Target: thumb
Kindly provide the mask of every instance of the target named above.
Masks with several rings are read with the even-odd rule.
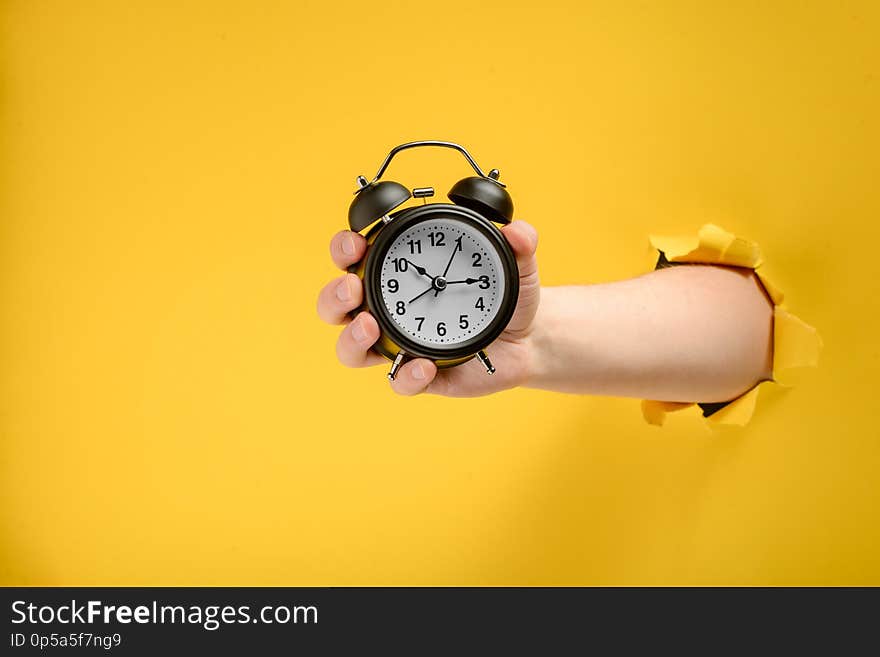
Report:
[[[524,221],[518,220],[502,228],[502,232],[508,241],[515,255],[519,272],[519,296],[516,310],[506,331],[515,333],[525,331],[530,327],[536,313],[540,295],[540,287],[536,254],[538,235],[534,227]]]

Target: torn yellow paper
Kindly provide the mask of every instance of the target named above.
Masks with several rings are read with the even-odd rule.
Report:
[[[694,406],[694,403],[665,402],[650,400],[642,400],[641,406],[644,419],[650,424],[661,426],[664,424],[666,413],[682,410]]]
[[[768,385],[773,385],[773,381],[763,381],[707,418],[707,420],[710,424],[743,426],[748,423],[754,412],[759,394],[764,387]]]
[[[783,370],[795,367],[816,366],[823,343],[817,330],[783,308],[776,306],[774,314],[774,347],[773,366],[774,378]]]
[[[761,264],[762,258],[759,247],[755,243],[739,238],[714,224],[705,224],[699,231],[697,237],[670,237],[650,236],[651,246],[664,253],[669,262],[679,262],[727,265],[745,267],[754,269]]]
[[[761,269],[756,269],[755,273],[768,295],[776,306],[780,305],[784,299],[784,293],[771,283],[765,272]]]
[[[793,367],[816,366],[823,343],[817,330],[780,306],[784,298],[783,292],[770,282],[766,274],[759,270],[763,261],[760,248],[754,243],[736,236],[713,224],[705,224],[693,237],[650,237],[651,245],[663,253],[669,262],[712,264],[752,268],[774,305],[774,331],[773,380],[760,383],[707,418],[709,424],[744,425],[752,418],[760,391],[778,382],[780,372]],[[645,400],[642,404],[642,415],[648,423],[659,426],[664,423],[666,413],[688,408],[694,404]]]

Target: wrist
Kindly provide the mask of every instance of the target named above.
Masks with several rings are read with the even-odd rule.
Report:
[[[531,330],[527,338],[527,364],[524,380],[522,386],[528,388],[544,388],[553,364],[552,336],[555,324],[556,290],[552,288],[541,287],[540,299]]]

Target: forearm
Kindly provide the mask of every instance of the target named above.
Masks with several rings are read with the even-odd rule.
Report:
[[[772,375],[772,306],[752,271],[706,266],[680,266],[656,271],[634,279],[604,284],[544,289],[530,341],[531,360],[526,386],[558,391],[688,402],[709,402],[730,400]]]

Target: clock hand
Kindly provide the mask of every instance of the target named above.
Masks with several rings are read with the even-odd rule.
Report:
[[[460,235],[455,241],[456,246],[455,246],[448,262],[442,276],[445,277],[449,270],[456,253],[462,249],[462,243],[463,235]]]
[[[404,260],[415,269],[418,274],[425,276],[433,280],[434,277],[427,273],[426,269],[416,264],[408,259],[404,258]]]
[[[408,304],[412,303],[429,292],[434,289],[433,285],[428,288],[409,301]]]
[[[442,277],[445,278],[450,268],[456,253],[462,249],[462,243],[463,235],[460,235],[455,241],[455,245],[452,253],[443,272]],[[439,293],[439,288],[435,292],[435,298]]]
[[[469,285],[487,280],[488,280],[488,276],[482,276],[478,278],[468,278],[464,280],[446,281],[446,285],[457,284],[467,284]]]

